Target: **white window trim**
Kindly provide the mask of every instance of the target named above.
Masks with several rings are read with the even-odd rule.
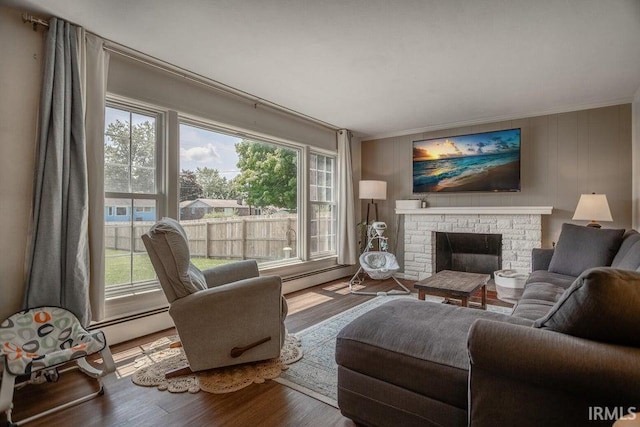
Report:
[[[325,201],[311,201],[309,196],[309,221],[310,223],[311,205],[325,205],[334,206],[336,214],[339,208],[338,199],[337,179],[338,171],[338,153],[316,149],[309,149],[309,156],[312,154],[319,155],[332,158],[334,165],[332,175],[332,182],[333,180],[332,189],[333,201],[329,202]],[[336,225],[335,241],[334,244],[336,248],[332,251],[322,251],[313,254],[309,253],[309,259],[321,259],[323,258],[337,256],[338,239],[340,238],[337,233],[337,223]],[[310,243],[311,236],[308,234],[308,240]],[[307,170],[311,171],[308,167]]]
[[[156,217],[160,218],[166,210],[166,196],[163,171],[165,163],[164,143],[166,118],[163,110],[159,108],[154,108],[134,100],[126,100],[122,98],[108,95],[105,106],[155,117],[156,121],[156,193],[147,193],[109,192],[105,191],[104,198],[139,199],[155,200],[156,204]],[[123,304],[127,307],[133,305],[147,310],[149,303],[157,305],[158,301],[149,302],[149,294],[160,290],[160,285],[157,280],[137,282],[134,286],[127,284],[112,286],[106,291],[105,306],[106,315],[110,316],[114,314],[121,313]],[[134,208],[125,208],[132,211],[130,221],[134,225]],[[115,216],[122,216],[117,214],[118,207],[114,207]]]

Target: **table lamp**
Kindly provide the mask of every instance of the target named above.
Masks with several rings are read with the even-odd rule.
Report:
[[[601,228],[601,225],[596,221],[613,221],[605,193],[604,194],[582,194],[580,198],[573,217],[572,220],[589,220],[588,227]]]

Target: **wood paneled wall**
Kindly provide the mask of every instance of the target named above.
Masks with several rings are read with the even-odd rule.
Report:
[[[403,259],[402,217],[394,214],[395,199],[418,198],[422,195],[412,195],[412,141],[424,139],[513,128],[522,128],[521,177],[521,191],[517,193],[489,193],[429,194],[427,199],[430,206],[554,206],[553,215],[543,217],[543,247],[550,247],[557,241],[562,223],[570,221],[581,193],[606,193],[615,222],[602,224],[608,228],[632,228],[632,124],[631,103],[614,106],[469,126],[374,140],[363,140],[361,147],[362,179],[378,179],[388,181],[387,201],[378,201],[380,219],[387,222],[391,250],[396,251],[401,266]],[[362,200],[362,209],[366,212],[366,202]]]

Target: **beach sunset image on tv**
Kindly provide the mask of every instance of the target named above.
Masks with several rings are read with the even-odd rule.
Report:
[[[482,191],[487,192],[520,191],[520,159],[521,129],[505,130],[416,141],[413,142],[413,193],[440,192],[465,192]]]

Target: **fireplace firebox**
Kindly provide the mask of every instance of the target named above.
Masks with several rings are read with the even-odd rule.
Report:
[[[444,270],[452,270],[457,271],[490,274],[502,268],[502,234],[469,233],[447,232],[436,232],[436,251],[435,255],[436,261],[436,272]]]

